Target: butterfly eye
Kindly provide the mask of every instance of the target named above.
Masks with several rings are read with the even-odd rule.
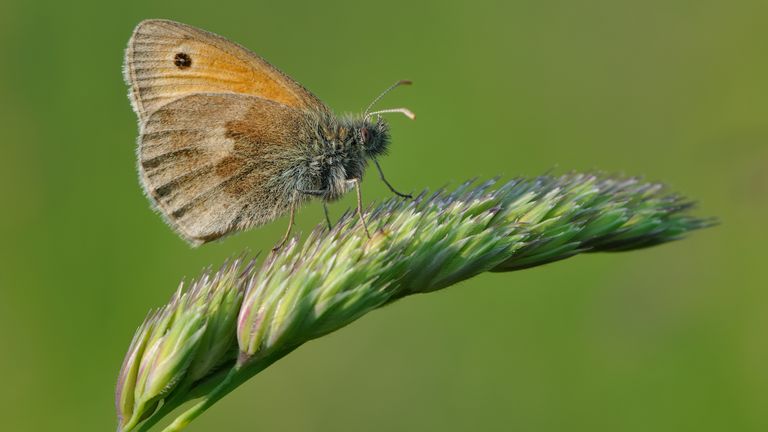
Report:
[[[367,142],[369,138],[369,133],[368,129],[364,127],[365,128],[362,128],[360,132],[361,138],[361,143],[363,143],[363,144]]]

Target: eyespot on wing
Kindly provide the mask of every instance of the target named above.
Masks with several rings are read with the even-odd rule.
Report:
[[[220,36],[191,26],[168,20],[153,19],[139,23],[130,38],[126,52],[124,66],[125,79],[129,86],[132,104],[141,122],[145,121],[151,113],[168,102],[196,93],[235,93],[256,96],[296,108],[302,108],[330,112],[323,102],[301,85],[257,55],[245,48]]]

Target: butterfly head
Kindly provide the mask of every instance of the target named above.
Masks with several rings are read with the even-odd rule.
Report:
[[[409,110],[405,108],[399,108],[379,110],[371,112],[371,109],[382,97],[395,88],[402,85],[410,85],[411,81],[401,80],[390,86],[372,101],[364,111],[361,123],[357,128],[357,140],[364,154],[368,157],[374,157],[386,152],[389,142],[389,128],[387,122],[381,118],[381,114],[394,113],[400,113],[405,115],[411,119],[415,119],[415,115]]]
[[[369,119],[364,119],[362,123],[357,129],[357,140],[363,154],[368,157],[375,157],[386,153],[390,140],[390,136],[388,123],[383,119],[379,117],[374,122]]]

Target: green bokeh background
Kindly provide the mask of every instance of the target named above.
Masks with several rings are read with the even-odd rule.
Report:
[[[146,17],[172,18],[216,32],[249,47],[300,81],[338,112],[361,110],[384,86],[405,77],[416,85],[391,93],[380,106],[407,106],[419,115],[415,123],[394,115],[392,154],[381,161],[391,181],[401,189],[433,188],[474,177],[509,176],[596,169],[662,180],[700,202],[698,214],[720,216],[722,225],[669,245],[631,253],[584,256],[520,273],[483,275],[440,293],[410,298],[369,315],[341,331],[308,344],[245,384],[192,424],[189,431],[685,431],[768,431],[768,229],[768,4],[763,0],[538,1],[322,2],[235,1],[0,2],[0,125],[2,150],[0,232],[0,429],[8,431],[104,431],[115,429],[112,397],[115,377],[132,334],[149,309],[164,304],[180,280],[245,249],[264,251],[282,235],[286,219],[195,250],[188,247],[150,210],[135,175],[135,124],[120,71],[124,47],[134,25]],[[320,205],[312,204],[298,214],[299,230],[306,232],[323,218]],[[370,172],[363,185],[367,202],[390,196],[384,185]],[[348,199],[330,208],[336,216],[353,203]]]

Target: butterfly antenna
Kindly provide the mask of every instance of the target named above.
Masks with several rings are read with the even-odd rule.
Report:
[[[410,85],[413,83],[409,80],[400,80],[387,88],[370,103],[367,107],[364,112],[364,117],[367,118],[372,115],[376,113],[369,113],[370,109],[385,95],[389,92],[398,87],[402,85]],[[413,118],[411,113],[409,117]]]
[[[393,109],[388,109],[376,111],[369,113],[365,114],[365,120],[374,115],[389,113],[401,113],[408,117],[409,119],[414,120],[415,118],[415,114],[407,108],[395,108]]]

